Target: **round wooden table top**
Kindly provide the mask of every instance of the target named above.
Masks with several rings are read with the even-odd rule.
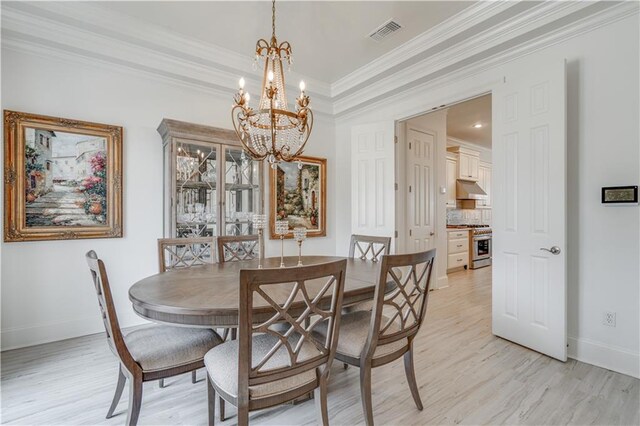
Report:
[[[258,260],[219,263],[174,270],[156,274],[138,281],[129,289],[129,296],[136,314],[155,322],[179,325],[213,327],[238,326],[239,286],[240,269],[253,269],[258,267]],[[360,302],[373,299],[375,288],[379,275],[379,263],[357,259],[347,259],[347,268],[343,300],[343,307]],[[320,264],[345,259],[340,257],[318,256],[304,256],[302,260],[304,265]],[[280,257],[263,259],[263,268],[278,268],[280,264]],[[297,266],[298,257],[285,257],[285,266]]]

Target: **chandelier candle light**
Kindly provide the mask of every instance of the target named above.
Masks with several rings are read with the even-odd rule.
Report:
[[[300,82],[300,94],[296,101],[296,112],[289,111],[285,88],[283,61],[287,62],[290,68],[292,61],[292,52],[290,44],[286,41],[279,44],[275,34],[275,0],[272,2],[272,35],[270,43],[261,38],[256,45],[256,63],[264,59],[264,70],[261,96],[256,111],[249,106],[250,96],[244,89],[245,81],[242,77],[239,82],[239,92],[235,95],[232,116],[234,128],[244,148],[253,159],[260,160],[267,159],[272,168],[276,168],[279,161],[293,162],[301,155],[313,127],[313,115],[308,106],[310,101],[305,92],[305,82]]]

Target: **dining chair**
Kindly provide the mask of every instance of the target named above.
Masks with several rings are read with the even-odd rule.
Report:
[[[259,239],[259,235],[245,235],[243,236],[222,236],[217,238],[218,256],[218,262],[222,263],[230,261],[235,261],[250,260],[256,258],[258,249]]]
[[[388,255],[390,253],[391,241],[391,237],[383,237],[352,234],[350,242],[349,257],[354,259],[356,256],[362,260],[370,260],[374,262],[379,261],[379,257],[384,254]]]
[[[163,326],[150,326],[136,329],[124,335],[120,328],[104,263],[97,256],[93,249],[85,255],[92,277],[110,349],[119,358],[119,374],[116,388],[112,403],[105,418],[111,418],[121,397],[126,380],[129,379],[129,401],[126,424],[131,426],[137,424],[142,400],[143,382],[152,381],[193,371],[204,366],[203,356],[213,347],[223,341],[213,330]]]
[[[216,392],[220,398],[220,416],[224,420],[224,400],[236,406],[238,414],[238,426],[248,425],[249,412],[282,404],[314,392],[318,416],[323,425],[328,425],[327,398],[327,382],[336,348],[346,269],[346,259],[329,263],[281,269],[253,269],[240,271],[239,306],[239,331],[238,340],[228,341],[210,350],[205,356],[207,375],[209,425],[214,425]],[[324,324],[326,337],[320,340],[312,337],[318,324]],[[289,326],[285,328],[274,327],[278,323],[285,323]],[[307,325],[306,318],[311,319]]]
[[[214,237],[194,237],[192,238],[162,238],[157,240],[158,248],[159,272],[165,272],[169,270],[188,268],[195,266],[210,264],[215,263],[216,259],[214,251]],[[192,371],[192,384],[197,382],[196,370]],[[165,385],[164,379],[159,379],[159,387],[164,389]],[[225,329],[222,336],[223,341],[227,338],[228,329]]]
[[[391,237],[386,237],[352,234],[350,242],[349,255],[350,258],[359,258],[360,260],[367,261],[378,262],[381,255],[387,255],[390,253],[391,241]],[[371,301],[365,301],[344,308],[345,313],[361,310],[371,310],[373,305]],[[348,369],[348,364],[344,364],[344,368]]]
[[[411,394],[418,409],[423,410],[415,375],[413,356],[413,342],[424,320],[436,250],[434,249],[425,252],[397,255],[384,255],[381,262],[380,273],[374,296],[374,303],[372,311],[358,311],[342,314],[336,358],[340,361],[360,368],[360,381],[362,405],[367,426],[373,425],[373,412],[371,394],[371,373],[373,368],[390,363],[404,356],[404,367]],[[324,323],[316,328],[322,340],[327,336],[329,324]],[[391,281],[396,287],[388,292],[388,286]]]
[[[158,249],[159,271],[163,272],[170,270],[184,268],[215,263],[216,261],[214,241],[214,237],[196,237],[192,238],[164,238],[158,239]]]

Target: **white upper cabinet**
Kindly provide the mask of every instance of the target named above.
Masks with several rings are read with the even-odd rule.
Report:
[[[447,149],[450,152],[457,154],[458,160],[457,178],[465,180],[475,181],[479,181],[479,152],[469,149],[461,147],[451,147]]]
[[[456,208],[456,182],[458,174],[458,169],[456,156],[448,153],[446,160],[446,208]]]
[[[488,197],[484,200],[478,200],[476,206],[479,208],[491,208],[491,184],[492,172],[490,163],[480,162],[478,170],[479,174],[478,185],[484,190]]]

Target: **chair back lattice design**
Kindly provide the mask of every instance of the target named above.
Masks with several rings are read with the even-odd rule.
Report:
[[[214,242],[213,237],[197,237],[193,238],[158,239],[159,267],[160,272],[164,272],[168,270],[184,268],[215,263]]]
[[[384,255],[382,260],[378,285],[375,292],[373,309],[369,335],[364,350],[365,356],[373,356],[376,346],[382,346],[406,338],[413,339],[419,330],[425,315],[436,249],[424,252],[398,255]],[[390,292],[384,292],[391,283],[395,286]]]
[[[113,353],[116,354],[125,365],[130,365],[135,362],[127,349],[119,324],[105,267],[103,261],[99,259],[95,251],[92,250],[86,253],[86,260],[90,270],[94,286],[97,296],[99,306],[109,346]]]
[[[381,237],[361,235],[352,235],[351,237],[349,255],[350,258],[355,258],[357,257],[363,260],[370,260],[376,263],[382,255],[387,255],[390,253],[391,239],[390,237]]]
[[[336,350],[346,268],[346,259],[323,264],[283,269],[260,269],[242,270],[240,274],[239,344],[239,398],[248,398],[248,387],[291,377],[322,366],[329,369]],[[273,337],[274,344],[262,358],[252,350],[253,337],[264,333]],[[318,339],[314,330],[320,323],[327,327],[326,338]],[[282,324],[288,327],[271,327],[277,324]],[[317,377],[326,371],[322,370]],[[266,353],[262,347],[261,353]]]
[[[250,260],[258,257],[258,249],[259,239],[258,235],[247,235],[245,236],[230,236],[218,237],[218,261],[221,263],[231,261],[235,261]]]

